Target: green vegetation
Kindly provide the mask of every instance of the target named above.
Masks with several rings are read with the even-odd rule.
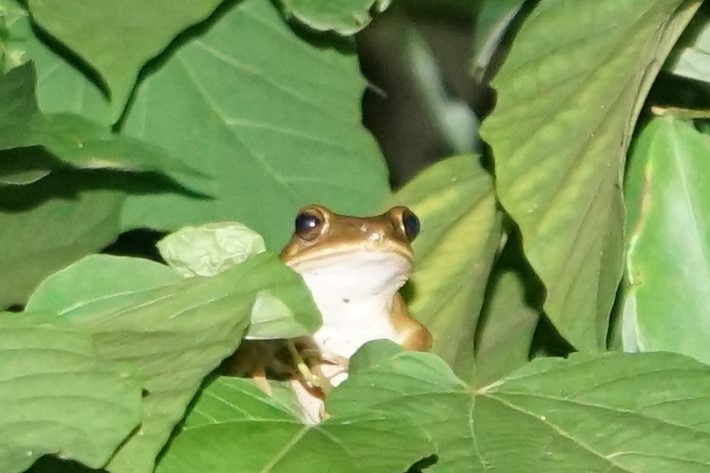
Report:
[[[700,0],[513,0],[495,1],[261,0],[121,0],[0,0],[0,309],[0,416],[0,471],[78,473],[93,468],[113,473],[310,472],[425,472],[706,472],[710,467],[710,147],[707,98],[710,79],[710,15]],[[297,207],[318,201],[339,213],[372,214],[397,203],[410,206],[422,220],[422,233],[415,242],[416,270],[404,292],[412,312],[435,336],[434,353],[408,353],[383,340],[365,345],[351,361],[351,375],[327,400],[328,419],[316,426],[304,426],[287,384],[273,383],[271,397],[245,379],[216,376],[215,370],[246,338],[301,336],[317,329],[320,317],[302,281],[275,256],[289,236]],[[362,120],[362,96],[369,83],[361,72],[355,34],[374,28],[379,20],[406,31],[407,63],[419,81],[418,98],[452,151],[395,191],[390,188],[387,162]],[[448,21],[475,21],[469,78],[496,90],[495,108],[485,116],[443,87],[436,62],[408,13],[415,10]],[[145,229],[169,235],[158,246],[168,264],[146,259],[140,250],[117,252],[109,244]]]

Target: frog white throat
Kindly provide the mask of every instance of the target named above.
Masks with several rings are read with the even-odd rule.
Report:
[[[302,276],[310,290],[323,318],[323,325],[314,335],[314,340],[325,357],[332,356],[348,358],[366,342],[377,339],[389,339],[398,343],[397,334],[390,318],[393,299],[396,292],[407,280],[412,268],[412,260],[397,252],[364,250],[346,251],[301,261],[294,261],[288,264]]]

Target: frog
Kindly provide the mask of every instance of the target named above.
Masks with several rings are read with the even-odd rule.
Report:
[[[408,279],[413,269],[414,258],[411,244],[419,234],[420,224],[418,217],[406,206],[397,206],[379,215],[367,217],[356,217],[337,214],[320,205],[309,205],[299,210],[295,219],[293,235],[280,254],[281,259],[304,279],[323,318],[323,325],[313,336],[314,342],[324,355],[347,360],[366,342],[378,339],[388,339],[400,345],[406,350],[427,351],[431,348],[432,338],[426,327],[410,315],[399,291]]]
[[[348,363],[353,354],[367,342],[380,339],[389,339],[409,351],[430,351],[433,339],[429,330],[409,313],[400,291],[413,271],[414,261],[412,243],[420,232],[420,222],[415,213],[405,206],[396,206],[379,215],[360,217],[338,214],[321,205],[312,204],[300,209],[295,217],[293,234],[280,253],[280,259],[303,279],[322,317],[322,325],[312,336],[299,338],[290,345],[292,355],[301,360],[313,377],[303,376],[294,370],[291,383],[307,423],[315,424],[327,416],[323,407],[324,397],[331,388],[340,385],[348,376]],[[248,358],[268,358],[271,371],[283,371],[289,357],[283,343],[276,341],[256,345],[246,344],[239,349],[253,352]]]

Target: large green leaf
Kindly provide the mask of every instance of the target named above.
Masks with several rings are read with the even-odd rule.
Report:
[[[471,375],[473,367],[474,333],[489,273],[501,234],[501,219],[496,207],[490,174],[482,167],[478,156],[462,156],[448,159],[434,165],[418,176],[393,197],[393,203],[407,205],[419,216],[423,229],[414,244],[417,268],[412,278],[408,301],[412,313],[427,326],[434,336],[434,351],[454,367],[458,375],[466,379]]]
[[[710,305],[710,189],[710,140],[687,123],[669,117],[654,119],[642,132],[632,154],[626,188],[629,211],[629,248],[627,258],[628,287],[622,337],[627,350],[668,350],[686,354],[710,363],[710,347],[707,342],[710,336],[710,319],[708,312]]]
[[[352,371],[350,378],[330,394],[327,409],[335,417],[369,408],[373,412],[404,414],[431,433],[438,446],[438,462],[426,470],[435,473],[502,471],[514,473],[544,472],[548,473],[595,472],[655,473],[660,471],[705,472],[710,466],[710,367],[684,356],[664,353],[636,354],[573,355],[566,360],[556,358],[538,359],[498,383],[473,391],[453,375],[442,361],[430,354],[406,352]]]
[[[205,0],[186,2],[179,0],[156,0],[149,2],[138,0],[124,0],[117,2],[110,0],[65,0],[61,2],[42,0],[29,0],[29,6],[34,20],[57,39],[76,53],[101,74],[110,91],[112,115],[115,120],[119,117],[132,91],[139,72],[146,62],[158,54],[173,40],[176,35],[192,24],[200,22],[212,13],[222,0]]]
[[[396,414],[373,414],[363,410],[346,416],[329,418],[317,426],[306,426],[291,411],[267,396],[247,380],[221,377],[204,390],[158,466],[157,473],[173,473],[207,471],[215,473],[248,472],[299,473],[306,471],[316,473],[329,473],[335,471],[346,473],[381,473],[402,472],[416,461],[433,453],[431,439],[409,421]]]
[[[622,239],[623,217],[620,182],[626,150],[639,108],[654,76],[673,43],[700,3],[678,0],[581,2],[574,0],[542,0],[525,21],[514,41],[510,53],[493,84],[499,93],[495,112],[484,123],[481,133],[493,149],[496,164],[497,192],[500,202],[520,227],[526,256],[546,287],[545,311],[561,334],[579,350],[598,350],[605,346],[609,314],[621,274],[623,246]]]
[[[134,369],[133,375],[145,390],[142,427],[122,447],[107,468],[113,472],[150,472],[155,458],[207,374],[236,349],[247,327],[255,297],[261,290],[288,291],[292,285],[302,285],[300,279],[273,254],[260,254],[213,277],[190,279],[171,284],[152,264],[132,259],[115,260],[110,256],[95,257],[79,262],[45,281],[27,304],[30,309],[52,310],[92,333],[99,353],[110,360],[130,362]],[[314,310],[308,294],[300,290],[301,299],[294,290],[292,298],[283,300],[296,312]],[[63,296],[65,292],[75,292],[74,302]],[[80,291],[71,288],[72,284],[79,285],[81,281],[85,288]],[[108,285],[111,279],[117,282],[111,294]],[[97,287],[90,288],[95,274]],[[103,272],[102,265],[113,269]]]
[[[43,278],[82,256],[99,250],[114,240],[119,233],[121,206],[123,195],[117,191],[96,189],[94,183],[80,177],[98,178],[97,174],[88,174],[84,172],[55,171],[40,181],[19,187],[0,187],[0,272],[2,279],[0,290],[0,307],[24,302],[31,291]]]
[[[375,10],[380,13],[390,6],[391,0],[348,0],[336,2],[328,0],[279,0],[282,7],[287,15],[295,17],[299,21],[313,29],[321,31],[332,30],[341,35],[352,35],[366,27],[371,21],[371,10]]]
[[[19,314],[0,313],[0,470],[7,473],[23,471],[44,454],[59,454],[62,458],[76,460],[94,468],[100,468],[105,464],[120,444],[140,422],[141,391],[139,387],[130,383],[122,372],[112,363],[98,356],[90,336],[53,317],[36,314]]]
[[[210,183],[187,180],[181,181],[189,188],[198,190],[213,198],[195,199],[180,195],[154,195],[129,198],[124,213],[125,228],[147,226],[160,229],[172,229],[189,224],[231,220],[241,221],[263,235],[269,248],[278,248],[291,234],[292,221],[299,206],[314,202],[323,203],[342,213],[367,213],[377,208],[389,192],[385,165],[374,141],[361,125],[360,100],[365,83],[358,70],[357,57],[352,53],[305,41],[290,29],[274,6],[268,0],[246,0],[234,4],[199,34],[180,46],[169,59],[141,83],[125,125],[127,133],[163,147],[177,157],[215,179]]]

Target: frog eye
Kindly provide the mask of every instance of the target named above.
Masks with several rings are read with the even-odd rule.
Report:
[[[295,219],[295,234],[304,240],[310,241],[315,239],[321,234],[321,230],[324,223],[324,217],[313,210],[309,209],[300,212]]]
[[[410,242],[416,238],[420,231],[420,222],[417,216],[410,210],[407,209],[402,212],[402,224],[404,228],[405,233],[407,237]]]

